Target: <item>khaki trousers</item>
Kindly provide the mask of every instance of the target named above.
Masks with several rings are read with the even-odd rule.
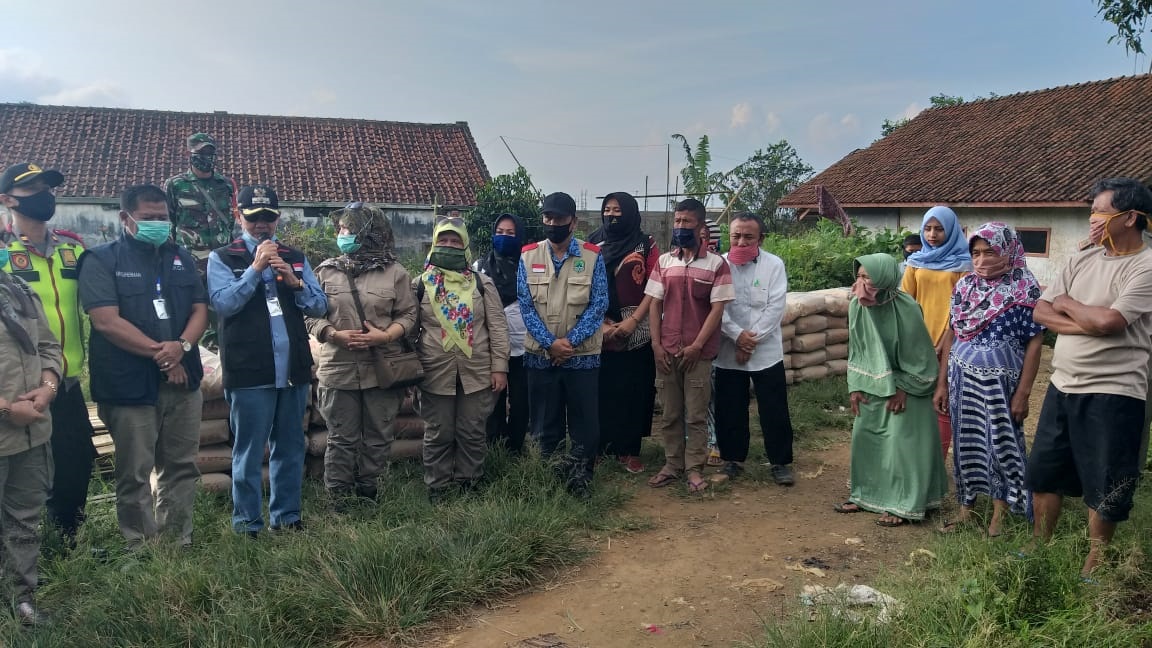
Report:
[[[0,518],[0,535],[3,551],[0,555],[5,579],[12,589],[6,593],[14,603],[31,602],[38,583],[37,561],[40,548],[39,524],[50,487],[52,466],[49,442],[27,450],[0,458],[0,504],[2,511]]]
[[[486,421],[493,408],[495,394],[488,388],[474,393],[445,396],[421,391],[420,404],[420,413],[426,424],[423,451],[424,480],[429,489],[443,489],[455,484],[467,485],[483,476],[483,465],[486,454]]]
[[[181,386],[160,384],[156,406],[121,406],[99,405],[99,416],[107,425],[115,446],[116,505],[119,528],[131,549],[162,532],[171,535],[181,545],[191,545],[193,526],[192,513],[199,473],[196,465],[202,410],[202,392]],[[154,497],[150,477],[154,469],[158,477]]]
[[[655,383],[663,409],[660,426],[666,457],[665,472],[700,471],[706,462],[708,435],[707,419],[711,395],[711,360],[698,360],[690,369],[685,369],[683,361],[672,357],[672,371],[666,375],[657,367]]]
[[[321,387],[318,392],[318,407],[327,425],[329,433],[324,461],[324,480],[326,489],[332,494],[349,494],[354,488],[358,495],[375,498],[378,488],[377,481],[387,470],[391,445],[394,439],[394,426],[403,395],[401,389],[386,389],[344,390]]]

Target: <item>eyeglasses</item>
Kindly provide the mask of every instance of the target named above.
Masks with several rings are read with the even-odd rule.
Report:
[[[445,223],[458,227],[463,226],[464,222],[462,218],[457,216],[446,216],[438,215],[435,219],[435,224],[438,225]]]
[[[355,201],[347,204],[344,208],[346,210],[356,210],[360,209],[364,207],[364,201]]]
[[[242,214],[245,220],[251,223],[263,222],[264,223],[272,223],[277,221],[280,216],[279,212],[268,209],[259,209],[255,210],[244,210]]]

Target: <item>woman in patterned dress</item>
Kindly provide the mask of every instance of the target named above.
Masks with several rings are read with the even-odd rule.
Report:
[[[993,513],[986,532],[991,538],[1000,535],[1005,511],[1031,517],[1031,501],[1024,480],[1026,453],[1022,424],[1029,412],[1029,395],[1039,364],[1044,329],[1033,321],[1032,312],[1042,290],[1026,264],[1025,251],[1014,229],[1004,223],[992,222],[979,227],[968,239],[974,270],[958,282],[953,293],[950,326],[944,337],[944,351],[949,362],[943,363],[934,402],[939,414],[949,415],[954,433],[954,473],[960,512],[957,518],[941,527],[941,532],[950,532],[971,521],[976,497],[983,494],[993,499]]]

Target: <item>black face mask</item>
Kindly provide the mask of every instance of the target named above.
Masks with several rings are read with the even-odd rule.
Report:
[[[461,272],[467,268],[467,260],[466,251],[462,249],[444,246],[434,246],[429,257],[429,263],[445,270]]]
[[[543,225],[543,230],[546,238],[551,242],[555,244],[560,244],[569,238],[571,231],[571,223],[562,225]]]
[[[197,170],[205,173],[212,172],[214,168],[215,158],[216,158],[215,154],[194,154],[190,156],[190,162],[192,167]]]
[[[30,196],[19,197],[13,196],[19,203],[15,210],[25,216],[40,221],[45,222],[49,220],[53,217],[56,203],[54,194],[48,190],[44,190]]]

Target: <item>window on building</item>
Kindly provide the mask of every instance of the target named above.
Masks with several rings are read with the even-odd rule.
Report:
[[[1018,234],[1027,256],[1032,256],[1047,257],[1049,253],[1049,245],[1051,233],[1051,228],[1015,228]]]

